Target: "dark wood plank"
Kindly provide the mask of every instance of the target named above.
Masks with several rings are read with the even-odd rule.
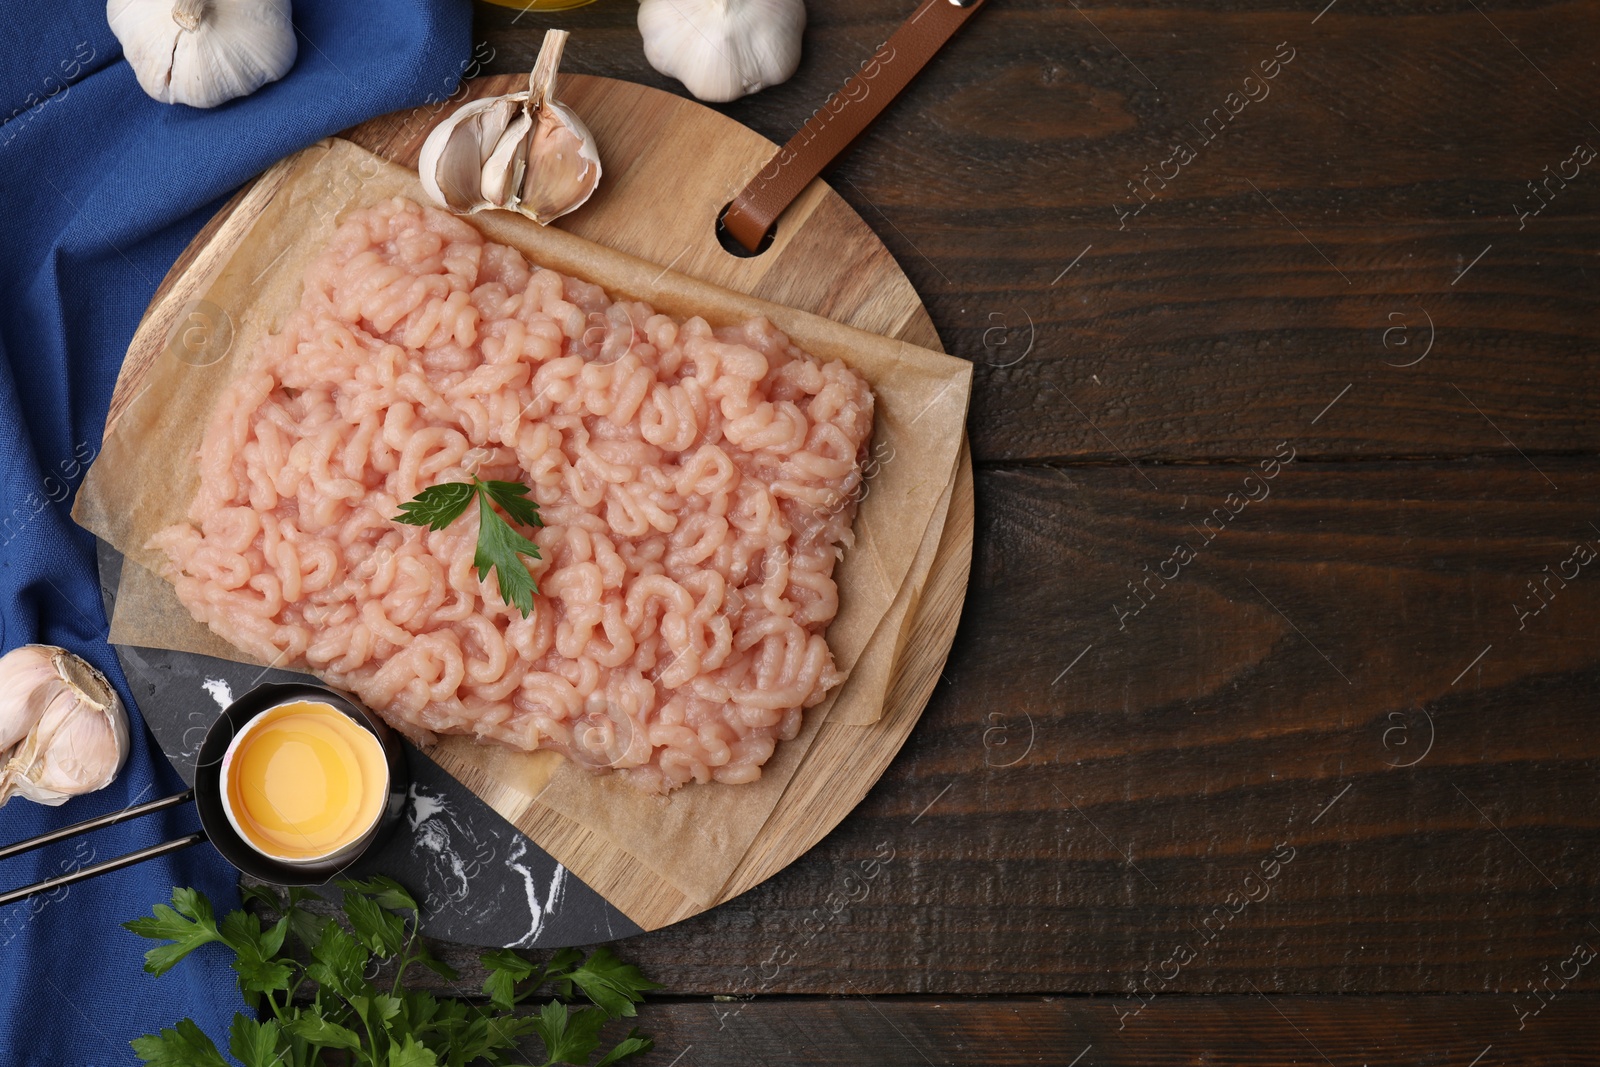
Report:
[[[1293,461],[1266,480],[1258,466],[980,471],[976,557],[966,614],[945,674],[917,731],[864,804],[812,852],[760,888],[693,920],[625,943],[620,949],[676,993],[1127,993],[1149,980],[1157,992],[1492,992],[1509,999],[1557,969],[1580,939],[1600,947],[1592,904],[1600,884],[1600,736],[1593,728],[1594,693],[1600,688],[1600,561],[1562,566],[1580,541],[1600,550],[1600,466],[1571,458],[1540,462],[1559,493],[1525,462],[1336,464]],[[1197,555],[1134,616],[1128,583],[1160,569],[1180,543]],[[1243,492],[1265,497],[1242,506],[1206,543],[1201,524]],[[1549,606],[1519,622],[1546,567],[1578,576],[1550,579]],[[1600,964],[1581,969],[1570,989],[1600,991]]]
[[[923,294],[948,349],[979,363],[971,428],[977,460],[1246,457],[1257,439],[1289,432],[1351,386],[1334,413],[1298,433],[1303,454],[1330,457],[1506,455],[1600,451],[1600,423],[1589,417],[1600,397],[1600,273],[1587,274],[1600,236],[1600,180],[1592,164],[1569,183],[1555,182],[1549,210],[1522,223],[1513,204],[1534,205],[1527,184],[1557,170],[1580,141],[1598,146],[1591,43],[1600,31],[1600,8],[1572,0],[1488,5],[1456,0],[1392,17],[1389,6],[1345,0],[1317,19],[1323,3],[1071,5],[1049,0],[999,0],[972,22],[834,172],[834,185],[880,233]],[[805,62],[793,81],[722,109],[781,142],[907,12],[903,0],[864,0],[849,4],[811,3]],[[479,4],[478,28],[492,72],[525,69],[547,22],[575,30],[567,67],[678,89],[644,64],[631,4],[603,4],[559,15],[516,14]],[[1127,185],[1163,168],[1179,138],[1196,154],[1169,183],[1149,182],[1150,207],[1123,223],[1118,215],[1140,204]],[[1294,54],[1246,105],[1228,100],[1262,64]],[[1215,108],[1228,118],[1198,132]]]
[[[790,1067],[920,1067],[949,1064],[1160,1067],[1212,1063],[1365,1065],[1369,1067],[1463,1067],[1494,1064],[1563,1065],[1600,1063],[1600,997],[1560,997],[1518,1031],[1517,1020],[1504,997],[1269,997],[1249,996],[1155,998],[1141,1015],[1123,1021],[1103,998],[932,999],[907,997],[810,1000],[771,998],[726,1003],[691,1001],[646,1006],[638,1021],[657,1043],[640,1067],[746,1067],[781,1064]]]
[[[620,947],[677,993],[759,995],[754,1001],[656,1003],[642,1019],[660,1043],[648,1063],[1072,1063],[1304,1062],[1425,1064],[1596,1062],[1592,963],[1536,1018],[1533,989],[1600,937],[1591,923],[1600,828],[1592,567],[1564,585],[1546,576],[1588,540],[1600,475],[1595,407],[1600,183],[1586,170],[1526,222],[1515,206],[1582,141],[1599,145],[1591,52],[1600,12],[1578,2],[1448,3],[1403,12],[1361,0],[1192,7],[995,0],[834,172],[832,182],[882,236],[923,294],[947,347],[979,364],[971,430],[980,471],[980,543],[964,629],[924,723],[866,803],[812,853],[759,889],[702,917]],[[906,13],[901,0],[811,5],[805,61],[792,82],[720,109],[781,142]],[[523,16],[479,3],[476,29],[487,72],[526,70],[545,24],[575,29],[566,67],[678,90],[644,63],[629,4]],[[1190,132],[1286,40],[1296,52],[1269,88],[1214,136]],[[1198,529],[1282,442],[1299,457],[1210,539]],[[1199,151],[1136,217],[1129,185],[1170,158],[1175,137]],[[1129,585],[1160,569],[1181,541],[1198,551],[1139,611]],[[878,993],[1101,992],[1101,997],[927,1000]],[[1285,997],[1287,991],[1476,993],[1470,996]],[[804,992],[874,994],[871,1001],[779,997]]]

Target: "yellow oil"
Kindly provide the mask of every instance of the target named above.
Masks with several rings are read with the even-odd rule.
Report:
[[[388,788],[387,762],[378,738],[334,707],[315,701],[297,701],[267,710],[240,742],[229,765],[227,786],[230,805],[239,828],[250,844],[269,856],[284,859],[307,859],[328,854],[360,838],[376,821]]]

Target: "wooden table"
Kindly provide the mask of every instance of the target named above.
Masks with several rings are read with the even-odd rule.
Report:
[[[1600,731],[1595,730],[1600,612],[1599,174],[1574,147],[1599,144],[1595,52],[1600,10],[1583,2],[1311,3],[1095,6],[1053,0],[993,0],[832,174],[832,183],[879,232],[923,294],[948,349],[978,364],[970,431],[978,472],[978,542],[965,618],[941,685],[910,742],[863,805],[812,853],[760,888],[699,918],[618,946],[669,988],[643,1015],[660,1065],[1317,1062],[1352,1064],[1600,1063],[1600,909]],[[725,109],[770,138],[783,141],[909,11],[909,0],[811,0],[806,59],[793,81]],[[608,1],[550,17],[478,5],[476,31],[486,72],[527,70],[545,25],[574,30],[565,68],[679,89],[644,64],[630,2]],[[888,856],[872,881],[844,880],[863,861]]]

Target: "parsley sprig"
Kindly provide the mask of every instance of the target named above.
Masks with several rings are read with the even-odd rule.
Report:
[[[423,490],[415,498],[399,505],[401,513],[394,521],[442,530],[456,520],[476,497],[479,504],[479,532],[474,562],[480,582],[486,578],[491,568],[496,572],[500,596],[504,602],[517,608],[524,617],[533,612],[533,597],[538,591],[530,571],[519,555],[542,558],[536,545],[513,529],[490,505],[495,502],[522,526],[543,527],[536,502],[529,498],[530,488],[517,482],[473,479],[469,482],[444,482]]]
[[[193,889],[175,888],[171,905],[155,904],[152,916],[122,924],[133,933],[165,943],[146,952],[145,971],[160,976],[201,946],[218,941],[234,952],[239,985],[254,1013],[236,1013],[227,1050],[245,1067],[320,1067],[332,1063],[377,1067],[494,1067],[522,1061],[516,1052],[521,1037],[536,1034],[546,1049],[543,1065],[589,1065],[608,1021],[635,1016],[644,991],[660,987],[601,947],[587,957],[577,949],[560,950],[542,967],[508,949],[480,957],[490,975],[483,985],[487,1006],[403,987],[406,970],[416,963],[454,981],[458,974],[418,941],[419,909],[410,894],[392,879],[379,877],[366,881],[339,881],[349,928],[304,906],[319,895],[294,887],[284,896],[269,887],[247,887],[244,898],[279,917],[269,926],[253,913],[236,910],[217,922],[209,899]],[[132,1041],[134,1052],[150,1067],[229,1067],[212,1040],[190,1019]],[[633,1029],[592,1067],[608,1067],[649,1050],[654,1042]],[[366,977],[374,961],[395,960],[394,980],[385,988]],[[517,1013],[518,1007],[545,988],[556,994],[537,1014]],[[284,951],[290,933],[304,950],[297,955]],[[594,1005],[572,1008],[575,989]]]

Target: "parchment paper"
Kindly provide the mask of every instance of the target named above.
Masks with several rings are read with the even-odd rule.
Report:
[[[889,690],[894,668],[919,605],[941,541],[958,474],[953,471],[932,516],[924,537],[900,590],[854,667],[845,685],[881,695],[875,700],[840,700],[828,716],[830,722],[866,727],[878,722],[884,711],[883,695]]]
[[[665,799],[642,795],[613,776],[596,776],[547,753],[525,754],[454,738],[447,743],[497,785],[513,787],[560,815],[605,836],[698,903],[710,905],[770,814],[825,717],[866,724],[880,714],[895,647],[932,561],[922,545],[942,529],[970,392],[970,363],[709,285],[504,211],[472,217],[488,239],[516,246],[531,262],[596,282],[613,295],[637,298],[681,319],[698,314],[717,326],[764,314],[801,347],[820,357],[842,359],[867,377],[877,397],[874,449],[894,456],[874,474],[855,521],[856,541],[836,570],[842,606],[827,635],[840,670],[863,669],[807,714],[801,736],[780,745],[758,782],[742,786],[690,785]],[[138,396],[111,428],[75,502],[74,517],[141,567],[126,567],[110,638],[119,643],[184,650],[254,662],[189,617],[168,583],[149,573],[162,562],[145,544],[158,529],[183,520],[199,480],[194,459],[216,398],[297,305],[305,266],[322,250],[344,212],[400,194],[425,203],[416,175],[343,140],[331,139],[300,153],[285,181],[144,378]]]

